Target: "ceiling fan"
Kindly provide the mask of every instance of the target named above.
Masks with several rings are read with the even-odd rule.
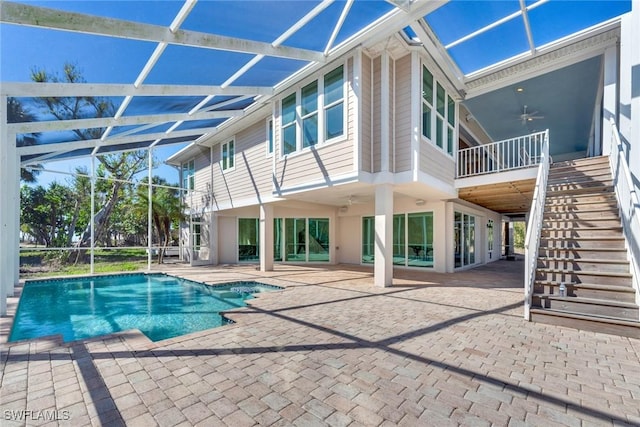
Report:
[[[520,114],[519,119],[520,120],[522,125],[525,125],[527,122],[539,119],[543,119],[545,117],[543,116],[536,115],[540,112],[536,111],[530,112],[527,112],[527,105],[524,105],[522,114]]]

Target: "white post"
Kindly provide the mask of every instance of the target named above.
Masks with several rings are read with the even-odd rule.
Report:
[[[387,287],[392,285],[393,273],[393,188],[391,184],[379,184],[375,190],[375,243],[374,282],[375,286],[382,287]]]
[[[273,238],[274,232],[273,205],[261,204],[260,207],[259,234],[259,249],[260,271],[264,272],[273,270],[274,247]]]
[[[90,274],[95,274],[94,259],[94,252],[95,244],[94,240],[95,236],[95,183],[96,179],[95,172],[95,155],[91,155],[91,199],[90,232]]]
[[[147,235],[148,241],[147,250],[148,254],[147,259],[147,270],[151,272],[152,258],[152,239],[153,233],[152,215],[153,203],[152,198],[153,194],[152,179],[152,148],[149,148],[148,153],[148,219],[148,224]],[[161,248],[158,250],[162,250]]]
[[[604,60],[604,73],[603,96],[602,103],[603,107],[602,122],[602,135],[605,142],[602,146],[602,154],[607,156],[610,152],[610,146],[609,141],[612,130],[610,122],[612,117],[617,123],[617,111],[618,101],[617,97],[618,89],[618,53],[616,45],[605,49]],[[597,150],[594,154],[598,154]]]
[[[20,195],[20,182],[21,170],[20,157],[17,153],[13,156],[14,172],[15,170],[13,184],[11,187],[13,198],[13,202],[10,206],[15,206],[14,213],[14,226],[12,230],[14,234],[13,240],[15,249],[13,255],[13,272],[14,270],[13,280],[8,291],[8,296],[13,296],[15,291],[15,286],[19,284],[20,264],[20,204],[21,200]],[[16,134],[10,134],[8,140],[9,141],[16,141]]]
[[[9,229],[14,226],[10,212],[14,209],[9,209],[10,205],[10,199],[9,192],[5,191],[0,191],[0,231],[0,315],[6,315],[7,311],[7,297],[9,289],[9,281],[2,278],[13,277],[11,266],[13,257],[11,255],[12,246],[9,237]],[[0,96],[0,124],[3,125],[0,131],[0,181],[6,183],[16,179],[16,177],[10,176],[11,168],[9,164],[12,157],[11,154],[15,147],[15,141],[9,141],[6,123],[7,123],[7,96]]]

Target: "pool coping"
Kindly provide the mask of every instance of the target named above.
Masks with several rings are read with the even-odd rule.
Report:
[[[226,321],[224,325],[157,341],[153,341],[138,329],[129,329],[108,334],[64,342],[61,334],[56,334],[10,342],[8,341],[24,287],[28,282],[52,282],[73,279],[81,280],[87,278],[111,276],[126,276],[137,275],[168,276],[191,282],[213,287],[230,285],[238,283],[254,282],[269,287],[275,288],[279,291],[285,291],[288,287],[279,280],[277,285],[254,280],[243,280],[202,282],[188,278],[178,274],[168,274],[164,272],[152,271],[146,272],[102,273],[91,275],[69,276],[61,276],[21,279],[14,289],[14,296],[7,296],[7,314],[0,317],[0,345],[5,348],[35,344],[38,348],[61,347],[72,347],[81,343],[86,343],[100,341],[119,340],[123,342],[129,347],[136,350],[149,349],[194,338],[200,334],[209,333],[215,329],[243,324],[226,316],[238,310],[244,310],[251,307],[250,303],[243,307],[238,307],[218,312]],[[261,298],[272,292],[260,292],[254,296],[254,299]]]

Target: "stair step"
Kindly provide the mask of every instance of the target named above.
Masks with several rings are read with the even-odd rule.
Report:
[[[592,219],[619,219],[619,210],[615,207],[611,207],[607,208],[577,210],[553,211],[545,211],[543,215],[543,219],[548,219],[552,220],[573,219],[585,220]]]
[[[590,237],[597,238],[616,237],[621,236],[622,230],[621,226],[610,227],[601,227],[579,228],[575,228],[543,227],[541,230],[541,237],[543,238],[550,237],[568,239]]]
[[[559,167],[568,166],[596,164],[600,164],[607,163],[608,165],[609,160],[608,156],[594,156],[590,157],[586,157],[556,162],[553,163],[552,167]]]
[[[640,339],[640,322],[636,321],[605,316],[597,316],[593,315],[587,316],[582,314],[565,311],[548,309],[538,309],[532,308],[530,311],[532,321],[577,329]]]
[[[603,261],[627,261],[627,251],[623,248],[575,248],[539,247],[538,257],[562,258],[563,257],[580,261],[587,259],[595,259]]]
[[[562,183],[547,183],[547,193],[552,192],[580,192],[597,189],[604,188],[612,188],[613,182],[611,178],[607,179],[594,181],[569,181]]]
[[[567,175],[559,176],[556,174],[552,177],[550,172],[550,176],[548,177],[547,184],[579,183],[590,182],[596,182],[604,180],[611,180],[612,176],[608,166],[605,168],[600,169],[602,170],[597,170],[587,176],[588,175]]]
[[[543,228],[558,228],[577,227],[593,229],[593,228],[614,227],[622,225],[620,219],[615,217],[613,218],[588,218],[584,219],[580,218],[573,218],[561,219],[545,218],[543,221]]]
[[[611,249],[625,249],[625,238],[620,234],[619,236],[593,237],[595,236],[583,237],[570,237],[542,236],[538,247],[546,248],[563,249],[572,249],[576,248],[583,249],[598,249],[602,248]]]
[[[600,273],[629,273],[630,269],[628,260],[588,260],[584,259],[580,260],[559,258],[552,259],[546,258],[537,258],[537,268],[551,270],[561,270],[566,272],[570,271],[583,272],[589,272],[596,271]]]
[[[580,283],[565,283],[566,291],[566,295],[572,297],[577,297],[615,301],[631,303],[635,303],[635,289],[631,286],[614,286],[598,284]],[[560,295],[559,289],[560,283],[551,281],[536,281],[534,284],[534,292],[539,294]]]
[[[546,193],[548,198],[558,197],[577,196],[585,197],[590,196],[600,196],[607,193],[611,193],[614,189],[612,185],[604,185],[596,185],[585,187],[579,188],[557,189],[548,187]]]
[[[571,195],[567,194],[549,193],[546,194],[545,206],[545,210],[556,205],[582,205],[586,204],[593,205],[610,202],[611,203],[616,203],[615,194],[605,193],[582,194],[580,195],[575,194]]]
[[[639,312],[638,306],[634,303],[586,298],[574,297],[562,297],[555,295],[534,295],[533,301],[542,303],[543,308],[555,309],[589,315],[598,315],[630,320],[638,320]]]
[[[627,272],[605,272],[590,270],[579,270],[548,268],[537,268],[536,273],[535,281],[542,281],[569,282],[578,283],[596,283],[605,285],[622,286],[631,286],[631,274]]]

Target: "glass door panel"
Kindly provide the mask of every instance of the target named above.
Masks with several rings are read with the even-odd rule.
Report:
[[[285,248],[285,261],[306,261],[306,255],[307,251],[306,242],[306,233],[305,224],[306,222],[304,218],[285,218],[285,239],[286,243]]]
[[[329,249],[330,245],[329,238],[329,218],[309,218],[308,221],[308,261],[329,261]]]

